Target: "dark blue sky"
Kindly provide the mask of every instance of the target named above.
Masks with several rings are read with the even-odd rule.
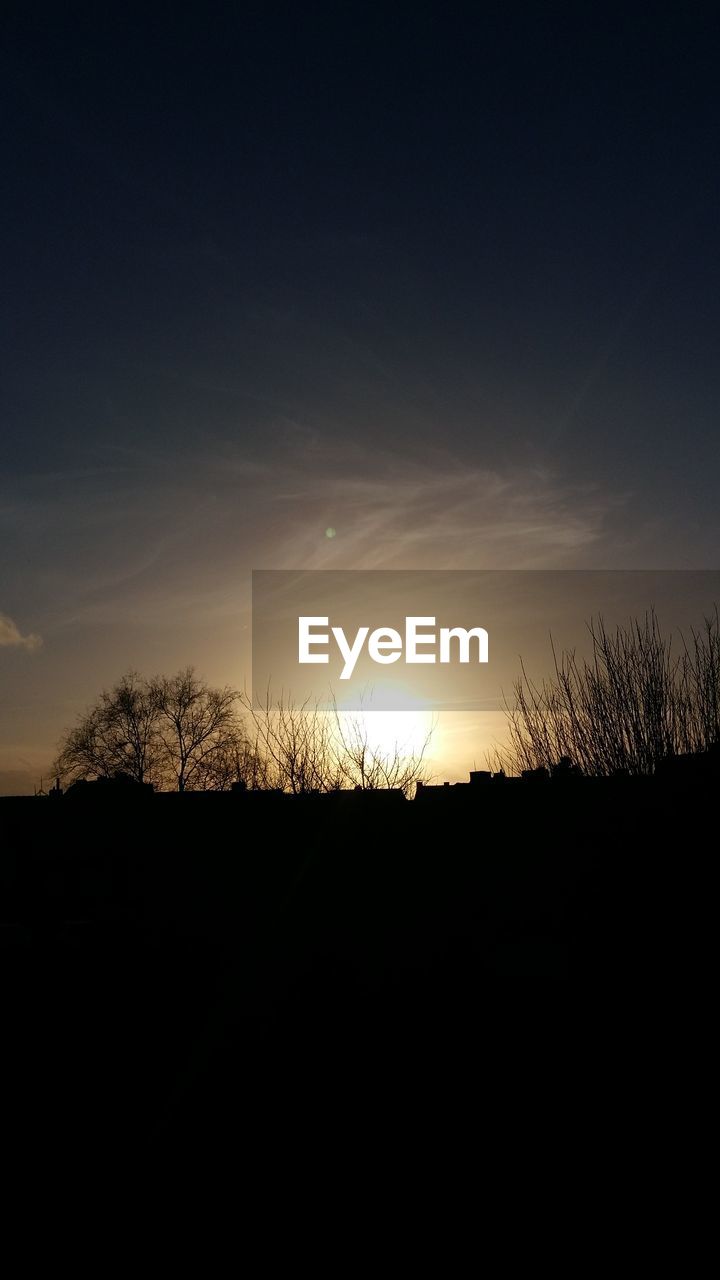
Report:
[[[2,288],[2,667],[8,722],[0,734],[9,754],[57,736],[71,708],[132,662],[145,668],[195,660],[212,677],[240,681],[250,567],[716,566],[720,281],[718,253],[718,24],[707,8],[540,4],[414,5],[157,5],[98,14],[98,6],[6,6],[3,18],[0,111],[3,123]]]

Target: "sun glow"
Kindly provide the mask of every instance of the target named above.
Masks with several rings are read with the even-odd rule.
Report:
[[[386,757],[398,756],[404,758],[416,757],[427,753],[433,736],[434,720],[432,714],[426,711],[382,711],[349,710],[337,712],[342,734],[352,736],[359,730],[367,744],[370,751],[379,756]]]
[[[437,716],[430,710],[419,704],[419,699],[404,686],[388,682],[379,690],[375,690],[362,699],[359,708],[349,693],[336,702],[338,721],[342,733],[356,738],[359,732],[372,752],[383,757],[398,756],[404,758],[427,756],[430,750],[436,748]],[[389,700],[393,709],[386,707]]]

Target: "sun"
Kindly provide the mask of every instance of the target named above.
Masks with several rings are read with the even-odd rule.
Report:
[[[428,710],[419,708],[394,710],[384,709],[355,709],[338,706],[337,713],[341,732],[355,738],[359,735],[366,741],[370,751],[382,758],[400,757],[404,758],[417,757],[426,754],[436,728],[436,717]]]

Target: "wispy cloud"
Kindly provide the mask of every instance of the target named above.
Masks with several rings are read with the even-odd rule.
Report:
[[[28,586],[23,567],[31,557],[35,566],[35,590],[44,599],[44,630],[80,622],[185,626],[197,615],[233,626],[249,602],[249,573],[252,568],[352,569],[577,568],[613,562],[613,524],[622,499],[540,468],[476,466],[440,446],[417,457],[390,444],[385,450],[364,448],[361,442],[335,444],[326,432],[295,429],[283,418],[275,438],[259,451],[225,440],[163,458],[125,455],[119,470],[88,467],[83,477],[27,476],[13,513],[6,511],[7,534],[14,533],[20,589]]]
[[[40,647],[42,643],[41,636],[31,633],[23,635],[15,622],[5,614],[0,613],[0,647],[7,647],[22,648],[31,651]]]
[[[273,503],[286,508],[287,526],[276,548],[277,567],[416,568],[539,568],[580,567],[585,557],[597,551],[606,538],[608,517],[619,502],[589,487],[569,484],[551,473],[537,469],[500,470],[465,465],[445,454],[423,463],[387,454],[362,467],[327,461],[322,475],[309,468],[285,476],[277,486]],[[317,526],[333,529],[333,537],[318,539]]]

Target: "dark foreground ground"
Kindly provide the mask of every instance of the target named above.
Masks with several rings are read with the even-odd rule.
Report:
[[[5,1142],[31,1148],[174,1153],[259,1168],[332,1150],[339,1169],[361,1149],[379,1164],[450,1139],[476,1159],[492,1132],[534,1112],[552,1123],[558,1108],[573,1110],[581,1130],[589,1117],[625,1115],[628,1134],[639,1128],[664,1145],[670,1128],[690,1120],[706,1066],[705,1027],[713,1021],[709,958],[705,947],[716,839],[716,805],[710,788],[625,784],[520,787],[479,797],[408,803],[381,797],[299,800],[262,796],[106,796],[103,802],[39,799],[0,800],[0,922]]]

